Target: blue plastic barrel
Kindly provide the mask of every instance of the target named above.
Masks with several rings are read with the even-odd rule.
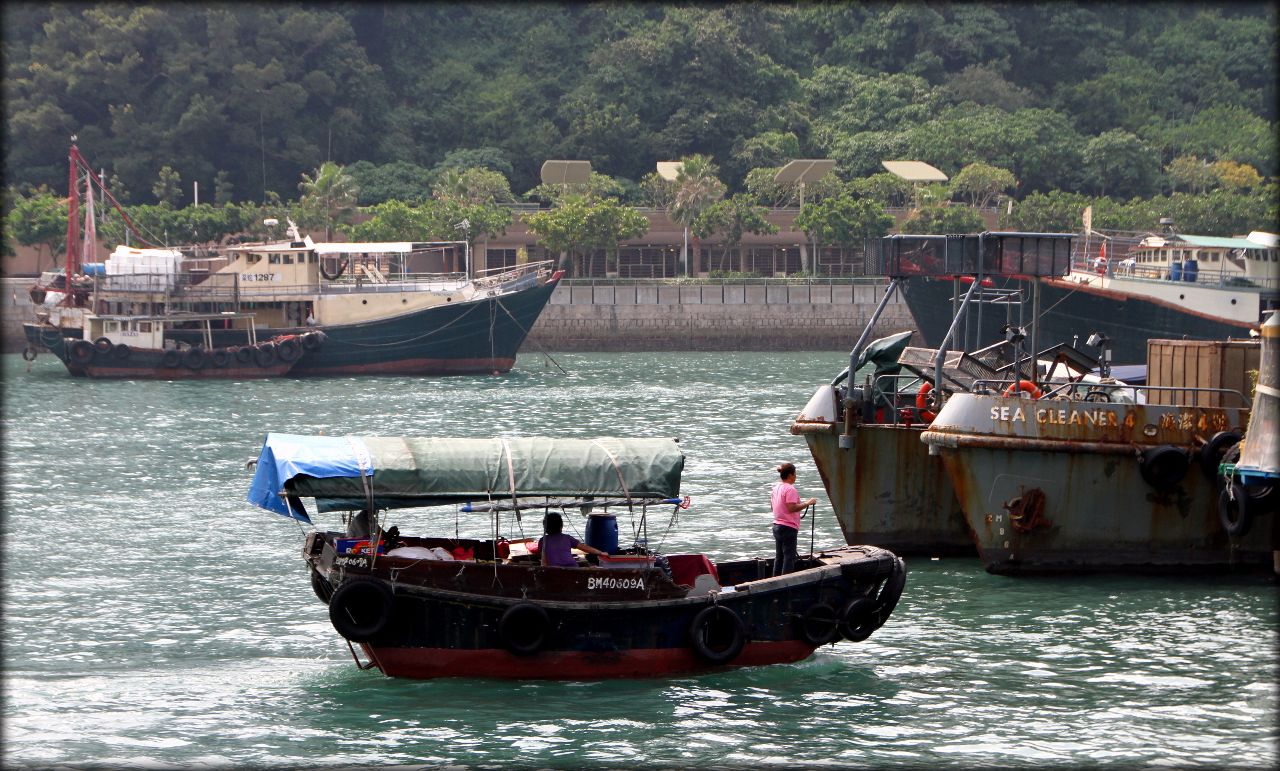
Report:
[[[1172,281],[1180,281],[1182,277],[1182,263],[1174,261],[1170,264],[1169,279]]]
[[[100,276],[106,274],[105,267],[105,263],[97,262],[89,262],[82,265],[82,271],[84,275],[91,276]]]
[[[618,528],[615,516],[603,514],[592,514],[587,517],[585,536],[586,544],[609,554],[615,554],[618,550]]]
[[[1194,282],[1197,280],[1198,272],[1198,262],[1195,260],[1186,260],[1183,264],[1182,272],[1184,281],[1189,282]]]

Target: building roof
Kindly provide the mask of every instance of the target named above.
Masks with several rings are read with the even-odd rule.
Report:
[[[882,161],[882,165],[890,172],[905,180],[913,182],[944,182],[948,180],[947,175],[940,170],[922,161]]]
[[[1231,238],[1177,234],[1175,238],[1193,246],[1204,247],[1212,247],[1238,249],[1259,249],[1266,247],[1246,238]]]

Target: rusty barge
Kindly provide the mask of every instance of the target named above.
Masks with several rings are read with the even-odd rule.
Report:
[[[1112,386],[1102,400],[1073,400],[1069,385],[1011,393],[995,383],[979,382],[970,392],[953,394],[921,439],[941,461],[958,495],[985,569],[998,575],[1095,571],[1170,572],[1260,569],[1271,565],[1276,526],[1276,497],[1269,487],[1252,491],[1253,527],[1240,527],[1225,508],[1220,464],[1239,441],[1250,414],[1250,400],[1241,389],[1191,386]],[[1150,341],[1151,348],[1176,346],[1184,341]]]

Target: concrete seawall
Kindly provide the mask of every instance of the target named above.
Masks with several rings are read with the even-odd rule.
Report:
[[[683,285],[650,283],[598,284],[588,281],[566,282],[557,291],[531,332],[527,347],[552,351],[714,350],[843,350],[851,348],[883,295],[883,284],[817,281],[800,283],[707,283]],[[896,297],[879,320],[876,336],[915,328],[906,305]]]
[[[561,285],[533,328],[524,351],[755,350],[845,350],[851,348],[883,294],[883,284],[835,282],[818,279],[810,282],[668,284],[652,282],[630,282],[623,284],[599,284],[588,281],[567,282]],[[20,325],[33,317],[28,292],[32,279],[1,278],[0,349],[7,353],[20,352],[25,345]],[[906,304],[896,297],[879,320],[875,337],[915,327]]]

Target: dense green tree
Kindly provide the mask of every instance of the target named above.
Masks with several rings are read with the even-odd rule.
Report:
[[[52,266],[56,267],[65,247],[67,228],[68,206],[67,199],[54,196],[47,187],[43,186],[25,195],[13,195],[10,200],[11,206],[5,217],[5,238],[13,238],[19,245],[37,247],[37,267],[46,250],[50,256]]]
[[[302,194],[299,205],[302,220],[298,224],[304,228],[323,227],[325,241],[331,240],[334,226],[349,222],[354,215],[358,191],[352,178],[340,165],[327,161],[316,170],[314,176],[303,174],[298,187]]]
[[[724,196],[727,187],[718,178],[718,168],[709,156],[695,154],[682,159],[675,181],[676,190],[667,210],[672,220],[690,230],[704,210]],[[693,233],[692,261],[688,269],[693,276],[701,272],[700,257],[701,250],[698,236]]]
[[[367,206],[393,200],[412,202],[424,200],[431,196],[432,175],[428,169],[406,161],[396,161],[385,164],[376,164],[362,160],[352,164],[345,169],[352,178],[358,190],[358,204]]]
[[[1012,190],[1018,182],[1012,173],[1004,169],[1000,169],[981,162],[977,162],[966,166],[949,181],[952,193],[966,199],[970,206],[977,208],[986,208],[1001,194]]]
[[[1186,155],[1175,158],[1165,167],[1165,171],[1175,192],[1180,188],[1192,193],[1202,193],[1214,184],[1215,176],[1209,164],[1194,155]]]
[[[176,207],[182,195],[180,174],[166,164],[160,169],[157,178],[151,189],[154,196],[160,204],[172,207]]]
[[[439,200],[452,200],[468,204],[489,204],[510,202],[514,200],[507,178],[499,172],[481,167],[474,167],[463,170],[452,168],[445,169],[437,178],[432,188],[432,195]]]
[[[712,257],[708,270],[735,270],[728,258],[731,253],[737,254],[738,271],[743,264],[740,246],[744,234],[773,234],[778,232],[778,227],[767,220],[767,209],[757,204],[751,196],[740,193],[729,198],[717,201],[702,211],[693,223],[692,232],[700,239],[710,239],[721,234],[722,251],[719,263]]]
[[[817,243],[848,248],[859,245],[866,239],[880,238],[888,233],[894,224],[894,218],[886,213],[881,202],[868,198],[855,198],[849,195],[842,195],[811,204],[806,204],[795,221],[795,226],[805,232],[808,237]]]
[[[638,237],[648,231],[649,221],[640,213],[609,198],[598,198],[582,195],[568,195],[554,208],[524,215],[523,218],[528,228],[548,250],[563,254],[568,262],[564,265],[573,276],[581,273],[581,259],[587,250],[604,249],[610,260],[616,262],[618,241]]]
[[[1091,186],[1101,195],[1112,193],[1118,197],[1128,197],[1148,195],[1154,192],[1160,167],[1157,154],[1138,137],[1120,128],[1103,133],[1087,142],[1082,153],[1082,160],[1085,172],[1093,182]]]
[[[969,206],[951,205],[949,206],[929,206],[922,209],[901,225],[900,231],[904,233],[927,234],[953,234],[976,233],[986,230],[985,223],[977,211]]]

